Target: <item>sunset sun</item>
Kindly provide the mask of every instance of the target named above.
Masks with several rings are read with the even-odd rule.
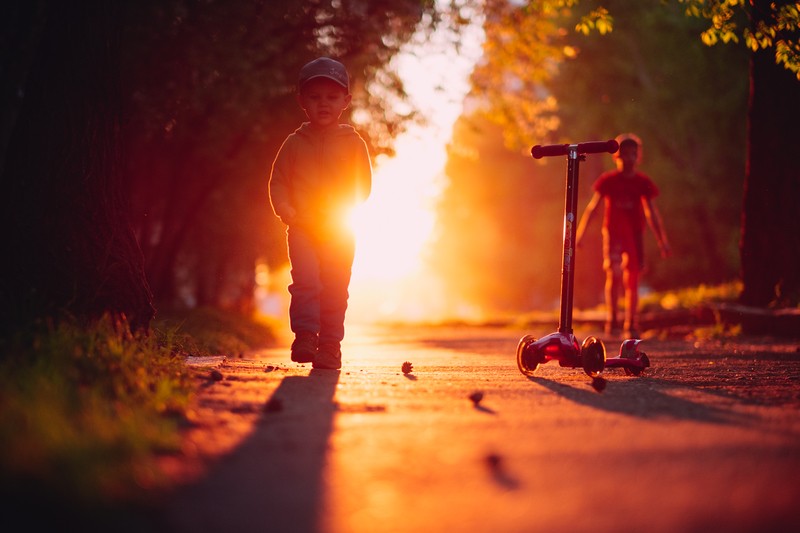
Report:
[[[446,146],[450,140],[453,124],[462,111],[464,98],[469,88],[469,74],[480,52],[482,35],[476,27],[474,38],[464,42],[457,53],[453,45],[446,44],[446,35],[435,36],[425,44],[418,44],[396,58],[395,65],[411,99],[426,119],[425,126],[413,126],[396,140],[394,157],[379,157],[374,162],[373,191],[367,202],[356,209],[351,219],[357,238],[357,250],[351,285],[351,299],[347,317],[359,321],[381,319],[428,319],[441,311],[442,301],[436,281],[427,268],[425,257],[431,243],[436,222],[436,204],[445,181]]]
[[[423,268],[422,253],[431,236],[435,220],[434,204],[437,188],[428,174],[441,163],[436,147],[431,147],[427,154],[416,151],[413,157],[402,156],[387,160],[376,170],[371,200],[355,209],[352,215],[352,224],[357,237],[358,251],[353,271],[354,283],[373,280],[388,283],[419,272]],[[399,149],[412,148],[416,143],[412,141]]]

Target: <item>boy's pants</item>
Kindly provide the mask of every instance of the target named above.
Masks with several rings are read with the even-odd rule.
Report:
[[[319,343],[340,343],[344,337],[344,322],[349,294],[348,290],[354,257],[355,243],[352,233],[345,231],[318,231],[292,226],[287,230],[287,238],[292,280],[289,289],[291,296],[289,311],[291,329],[295,334],[301,331],[319,333]]]

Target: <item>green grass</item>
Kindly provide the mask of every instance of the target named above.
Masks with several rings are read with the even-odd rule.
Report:
[[[702,285],[667,291],[650,293],[641,297],[639,303],[640,311],[650,311],[684,309],[692,309],[711,302],[732,302],[737,300],[742,288],[740,280],[717,285]]]
[[[173,313],[153,323],[150,333],[132,333],[125,322],[107,316],[87,327],[70,321],[43,326],[40,330],[19,335],[17,340],[4,346],[0,369],[0,498],[13,494],[24,499],[25,487],[37,494],[47,494],[52,499],[91,507],[136,498],[138,494],[159,486],[161,480],[154,458],[158,454],[178,451],[180,443],[180,427],[193,393],[193,385],[185,359],[186,355],[232,354],[268,344],[273,338],[269,325],[215,311],[201,310],[196,312]]]
[[[715,285],[701,285],[651,293],[641,295],[639,301],[639,313],[656,313],[666,311],[694,311],[711,303],[736,302],[742,289],[742,282],[736,281]],[[539,325],[549,323],[557,323],[559,315],[559,309],[533,311],[513,317],[506,322],[518,327],[529,327],[534,324]],[[724,327],[719,319],[717,324],[712,331],[702,331],[701,334],[707,337],[717,337],[723,335],[740,335],[741,328],[737,329]],[[602,321],[605,314],[605,304],[601,302],[594,307],[574,310],[575,312],[593,316]],[[624,301],[621,296],[619,301],[620,309],[624,308]]]
[[[153,324],[153,329],[162,337],[187,354],[220,354],[237,355],[249,350],[267,345],[275,340],[274,331],[278,326],[260,315],[249,318],[211,308],[200,308],[191,310],[171,310],[160,312]]]

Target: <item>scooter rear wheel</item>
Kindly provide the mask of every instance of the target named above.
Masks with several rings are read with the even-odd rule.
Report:
[[[533,376],[539,364],[539,361],[535,361],[527,349],[537,339],[532,335],[526,335],[519,341],[516,353],[517,364],[521,373],[527,376]]]
[[[627,376],[638,376],[641,374],[642,370],[637,368],[634,368],[624,367],[624,371]]]
[[[625,371],[626,375],[631,376],[639,376],[643,372],[645,368],[650,366],[650,362],[648,357],[646,353],[641,352],[639,358],[640,363],[642,364],[642,368],[625,367]]]
[[[606,354],[605,348],[602,341],[592,336],[585,339],[581,346],[580,354],[583,368],[585,373],[592,378],[600,376],[605,368]]]

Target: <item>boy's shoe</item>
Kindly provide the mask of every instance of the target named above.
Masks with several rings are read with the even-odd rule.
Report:
[[[308,363],[313,362],[317,353],[318,338],[316,333],[304,331],[300,331],[296,335],[291,347],[291,360],[300,363]]]
[[[341,352],[339,343],[322,343],[319,347],[319,349],[313,363],[313,368],[318,369],[326,369],[337,370],[341,368]]]

